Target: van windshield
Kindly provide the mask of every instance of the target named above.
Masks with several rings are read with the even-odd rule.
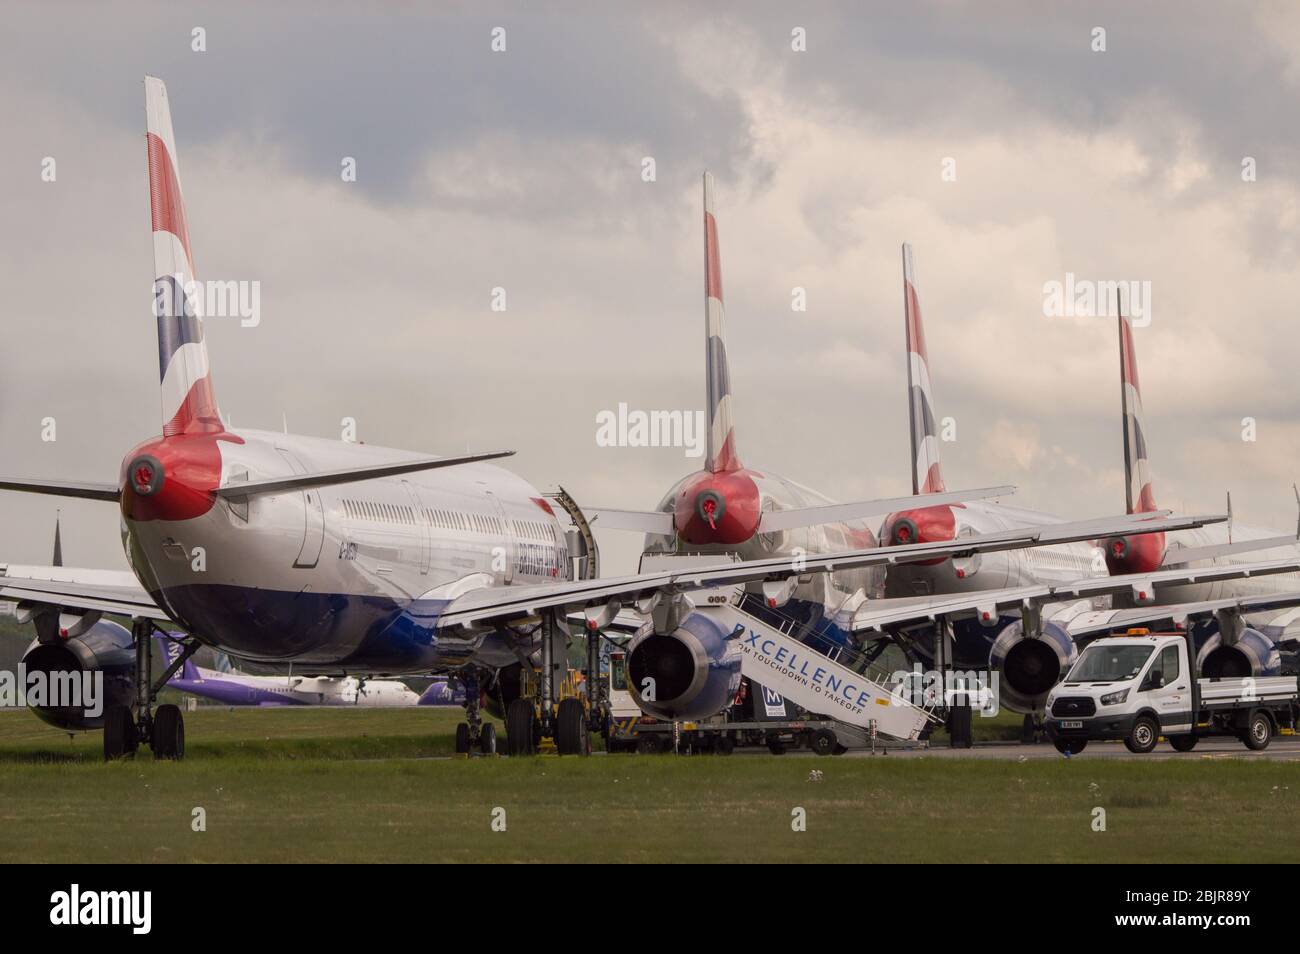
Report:
[[[1066,678],[1066,682],[1107,682],[1126,681],[1136,677],[1153,652],[1153,647],[1149,645],[1104,645],[1094,644],[1087,647]]]

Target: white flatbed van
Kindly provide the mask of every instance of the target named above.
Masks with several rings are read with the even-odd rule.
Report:
[[[1278,730],[1296,728],[1298,691],[1295,676],[1260,677],[1198,678],[1190,633],[1152,633],[1143,629],[1091,641],[1062,681],[1048,694],[1044,727],[1059,751],[1074,754],[1094,740],[1122,740],[1132,753],[1151,752],[1163,735],[1177,751],[1191,751],[1199,738],[1211,735],[1237,736],[1249,749],[1265,749]]]

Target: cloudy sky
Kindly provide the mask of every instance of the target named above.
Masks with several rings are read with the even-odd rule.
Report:
[[[1300,12],[1293,4],[1111,3],[708,4],[454,4],[3,4],[0,40],[0,268],[5,334],[0,347],[0,445],[6,474],[111,481],[127,448],[160,430],[141,76],[159,74],[168,84],[198,275],[261,282],[262,324],[208,323],[217,400],[236,425],[332,436],[353,416],[366,442],[438,453],[517,448],[511,467],[545,490],[561,483],[588,504],[649,509],[695,462],[678,449],[598,448],[595,415],[608,408],[701,409],[704,395],[700,172],[714,172],[740,457],[848,501],[910,490],[899,243],[913,242],[939,415],[955,417],[957,440],[941,448],[949,488],[1015,483],[1019,503],[1082,518],[1123,509],[1115,323],[1099,317],[1045,317],[1043,284],[1066,277],[1151,282],[1151,325],[1136,332],[1158,503],[1183,510],[1219,509],[1230,489],[1238,519],[1281,529],[1294,526],[1300,423],[1296,323],[1300,210]],[[112,506],[0,494],[1,561],[46,562],[56,505],[70,564],[124,567]],[[633,570],[638,539],[602,536],[607,571]],[[342,158],[356,158],[357,182],[342,181]],[[506,312],[491,310],[493,287],[506,288]],[[806,288],[807,311],[791,310],[793,288]],[[1257,441],[1242,441],[1244,417],[1256,419]],[[42,441],[42,420],[53,417],[58,440]],[[42,181],[44,158],[56,159],[56,181]],[[495,27],[505,29],[505,51],[490,48]]]

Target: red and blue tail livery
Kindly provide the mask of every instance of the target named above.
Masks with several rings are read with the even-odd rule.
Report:
[[[195,272],[165,83],[155,77],[146,77],[147,146],[155,271],[154,290],[154,310],[158,324],[159,359],[163,436],[223,430],[212,386],[201,315],[201,296],[193,295]]]

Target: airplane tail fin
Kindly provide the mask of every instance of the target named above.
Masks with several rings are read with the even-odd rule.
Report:
[[[1117,303],[1119,329],[1126,500],[1127,513],[1144,513],[1156,510],[1144,431],[1144,419],[1131,320],[1123,314],[1122,304]]]
[[[145,77],[147,128],[147,146],[155,273],[153,310],[157,320],[163,437],[196,431],[219,432],[223,429],[213,390],[201,315],[203,295],[194,293],[195,274],[166,85],[158,78]]]
[[[905,317],[908,364],[910,431],[913,464],[912,469],[912,494],[942,493],[946,490],[941,471],[933,405],[933,399],[926,346],[916,283],[913,255],[910,244],[904,243],[902,247],[904,278]]]
[[[1119,328],[1125,480],[1127,512],[1131,514],[1156,512],[1144,432],[1144,420],[1131,321],[1126,317],[1117,290],[1116,307]],[[1102,542],[1109,571],[1112,575],[1153,571],[1164,564],[1167,552],[1165,532],[1114,537]]]
[[[742,466],[736,452],[731,406],[731,392],[725,344],[724,311],[717,228],[713,204],[713,180],[711,174],[706,172],[703,181],[706,296],[707,451],[705,470],[714,473],[739,470]]]
[[[171,666],[184,650],[180,643],[156,634],[153,637],[155,648],[162,657],[165,667]],[[197,666],[191,657],[185,661],[180,671],[174,675],[172,679],[197,680],[201,677]]]

